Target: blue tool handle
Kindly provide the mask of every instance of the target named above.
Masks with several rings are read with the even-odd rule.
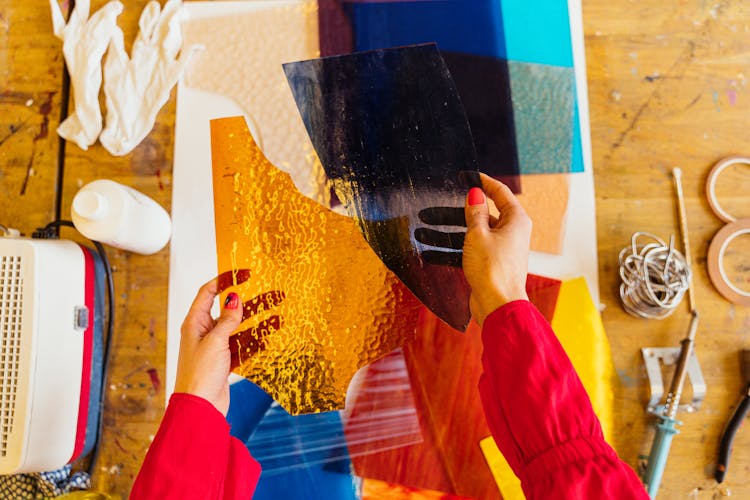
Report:
[[[643,481],[650,497],[655,498],[661,481],[666,464],[673,436],[679,432],[676,428],[678,421],[670,417],[662,416],[661,421],[657,426],[656,435],[654,439],[648,461],[646,470],[643,477]]]
[[[740,403],[735,410],[722,436],[720,444],[719,455],[717,462],[717,467],[715,473],[715,478],[718,483],[723,482],[727,469],[732,448],[733,438],[750,410],[750,384]]]

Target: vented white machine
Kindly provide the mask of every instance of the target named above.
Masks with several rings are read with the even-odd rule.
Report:
[[[0,474],[47,471],[59,468],[89,451],[95,441],[102,361],[94,356],[95,351],[101,352],[103,289],[103,269],[96,253],[73,242],[61,240],[41,240],[0,236],[0,462]]]

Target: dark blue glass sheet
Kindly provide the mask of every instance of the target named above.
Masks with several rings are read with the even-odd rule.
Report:
[[[450,216],[463,207],[465,194],[471,186],[479,185],[474,145],[464,111],[451,76],[435,44],[366,52],[285,64],[284,69],[300,113],[326,173],[349,213],[359,221],[363,235],[380,258],[429,309],[454,328],[464,330],[470,318],[468,303],[469,290],[461,269],[462,220]]]
[[[341,0],[319,0],[319,25],[322,56],[420,43],[436,42],[453,76],[465,107],[477,149],[478,164],[482,170],[508,184],[514,192],[521,192],[520,174],[577,172],[583,169],[575,90],[566,85],[558,89],[548,80],[518,79],[508,67],[508,60],[518,69],[528,63],[562,66],[569,69],[567,79],[574,82],[571,39],[565,2],[554,0],[527,2],[523,0],[421,0],[414,1]],[[567,142],[561,150],[558,141],[547,142],[528,132],[546,127],[549,122],[557,127],[554,139],[562,137]],[[514,91],[528,84],[531,89],[543,89],[542,102],[526,106],[535,96],[527,92],[511,100],[511,86]],[[560,99],[556,102],[547,99],[550,95]],[[521,70],[521,76],[536,75]],[[533,38],[526,33],[527,29],[534,33]]]
[[[351,52],[424,43],[438,43],[440,50],[508,59],[503,25],[502,2],[498,0],[437,0],[393,1],[319,0],[319,23],[321,56],[339,55]]]
[[[440,0],[397,2],[366,2],[331,0],[320,0],[319,25],[322,56],[335,55],[423,43],[437,43],[443,57],[454,80],[465,109],[476,147],[478,163],[484,172],[502,180],[515,192],[520,192],[519,165],[516,147],[510,87],[500,2],[493,0]]]

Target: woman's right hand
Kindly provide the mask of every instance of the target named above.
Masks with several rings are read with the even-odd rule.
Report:
[[[463,251],[463,270],[471,288],[470,307],[473,318],[481,325],[489,314],[506,303],[516,300],[528,300],[525,288],[528,270],[528,258],[532,223],[530,219],[510,189],[500,182],[484,174],[481,174],[483,189],[472,188],[467,197],[465,208],[467,230]],[[499,212],[499,217],[491,217],[485,193],[495,204]]]

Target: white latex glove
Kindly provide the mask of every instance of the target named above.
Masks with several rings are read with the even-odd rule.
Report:
[[[73,141],[84,150],[94,143],[102,129],[102,119],[98,97],[102,79],[101,60],[116,27],[116,19],[123,9],[123,5],[118,1],[109,2],[89,19],[90,4],[89,0],[78,0],[67,24],[56,0],[49,0],[52,17],[54,34],[63,41],[63,53],[71,79],[73,91],[75,110],[57,129],[58,134],[67,140]]]
[[[199,46],[194,46],[181,51],[182,42],[181,23],[186,14],[180,0],[168,0],[162,11],[158,2],[153,1],[146,5],[139,20],[139,32],[133,45],[130,59],[125,51],[122,32],[118,27],[112,38],[104,66],[104,90],[107,110],[106,125],[99,140],[111,154],[119,156],[126,154],[136,147],[152,129],[158,112],[168,99],[172,87],[176,84],[191,56]],[[175,59],[179,51],[179,59]]]

